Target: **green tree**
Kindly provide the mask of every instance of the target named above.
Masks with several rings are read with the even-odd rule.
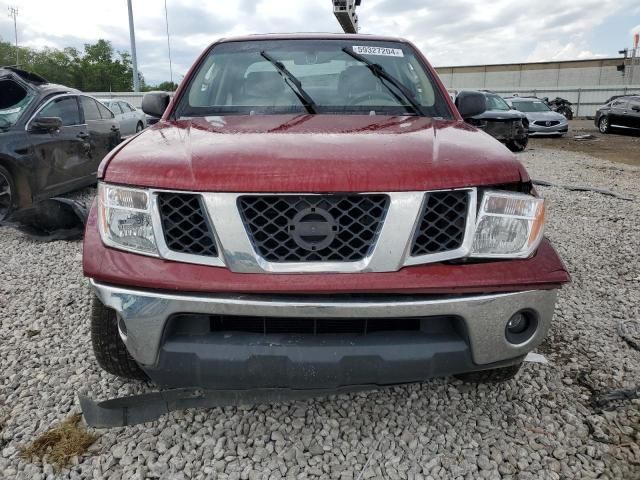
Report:
[[[37,73],[53,83],[58,83],[85,91],[132,91],[133,86],[131,57],[128,52],[116,52],[111,43],[102,39],[94,44],[86,44],[82,52],[74,48],[56,49],[46,48],[38,50],[24,47],[19,48],[20,68]],[[15,65],[15,45],[0,40],[0,65]]]

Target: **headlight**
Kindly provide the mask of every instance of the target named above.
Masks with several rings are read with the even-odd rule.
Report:
[[[479,213],[472,249],[471,257],[498,258],[526,258],[532,255],[539,245],[543,235],[544,217],[545,213],[544,200],[529,195],[494,191],[487,191],[484,195]]]
[[[100,183],[98,189],[98,200],[99,226],[103,242],[107,245],[116,248],[154,256],[158,255],[153,228],[149,193],[145,190],[114,186]]]

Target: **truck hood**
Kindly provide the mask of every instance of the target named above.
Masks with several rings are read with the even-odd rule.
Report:
[[[111,183],[178,190],[236,192],[354,192],[413,191],[519,182],[529,180],[524,168],[506,148],[488,135],[460,121],[448,121],[419,117],[308,115],[282,116],[241,116],[211,117],[160,123],[138,135],[106,156],[98,176]]]

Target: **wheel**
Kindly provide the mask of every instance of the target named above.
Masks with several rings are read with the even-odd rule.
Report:
[[[528,137],[526,136],[523,138],[515,138],[507,142],[506,145],[509,150],[513,152],[521,152],[525,150],[528,144]]]
[[[0,223],[8,218],[13,210],[14,206],[14,200],[16,197],[16,191],[14,182],[10,173],[6,168],[0,166]]]
[[[136,133],[137,133],[141,132],[144,128],[144,126],[142,122],[138,122],[138,124],[136,126]]]
[[[609,133],[610,131],[610,125],[608,117],[604,116],[599,120],[598,127],[599,125],[599,131],[604,134]]]
[[[147,380],[147,376],[131,356],[127,350],[125,345],[120,336],[117,325],[118,319],[115,311],[104,306],[99,299],[94,296],[92,300],[91,327],[91,335],[94,354],[99,365],[106,371],[117,376],[124,378],[138,380]]]
[[[508,381],[514,378],[517,374],[522,366],[522,362],[515,365],[501,368],[466,373],[455,375],[455,377],[467,383],[500,383]]]

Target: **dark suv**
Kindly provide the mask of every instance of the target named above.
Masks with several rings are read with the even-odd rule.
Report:
[[[614,128],[640,130],[640,96],[624,96],[613,99],[596,112],[595,123],[601,133],[608,133]]]
[[[0,68],[0,222],[7,219],[14,209],[24,209],[43,199],[78,189],[96,182],[97,167],[104,156],[121,141],[119,128],[112,112],[95,99],[70,88],[49,83],[38,75],[12,68]]]

